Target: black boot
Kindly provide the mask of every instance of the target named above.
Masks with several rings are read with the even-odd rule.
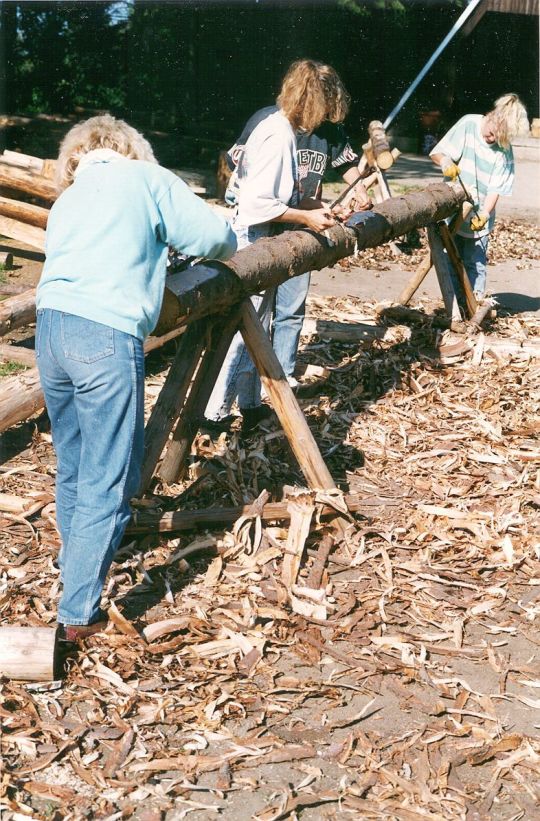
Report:
[[[256,407],[240,409],[243,418],[242,427],[242,434],[244,435],[248,434],[254,430],[260,422],[271,419],[274,415],[273,410],[267,405],[262,404]]]

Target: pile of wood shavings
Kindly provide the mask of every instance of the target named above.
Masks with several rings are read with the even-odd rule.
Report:
[[[302,400],[307,419],[334,475],[362,500],[351,525],[337,542],[323,571],[316,558],[331,527],[316,519],[318,503],[312,499],[312,526],[297,581],[299,597],[320,571],[318,616],[296,614],[283,581],[292,527],[248,517],[225,533],[218,530],[169,538],[141,537],[122,550],[105,587],[113,622],[107,633],[91,638],[63,682],[39,687],[4,681],[1,686],[2,751],[5,767],[0,798],[4,818],[140,817],[172,821],[193,814],[194,818],[318,819],[343,817],[381,819],[534,818],[540,798],[539,686],[540,542],[537,529],[540,494],[539,446],[540,361],[527,356],[504,358],[468,351],[443,366],[429,324],[397,329],[367,345],[312,337],[306,338],[301,360],[328,374],[316,395]],[[162,489],[144,505],[158,511],[179,505],[192,508],[254,500],[265,487],[275,491],[301,476],[276,425],[242,443],[235,432],[214,442],[200,435],[194,446],[189,477],[177,486]],[[53,507],[48,501],[37,515],[2,518],[2,584],[0,602],[3,623],[46,625],[54,623],[59,577],[52,564],[58,548]],[[4,465],[0,489],[6,493],[49,495],[55,471],[49,436],[37,433],[25,453]],[[351,300],[317,300],[309,305],[315,320],[376,322],[374,306]],[[514,318],[495,323],[498,335],[540,339],[539,323]],[[149,407],[166,374],[150,378]]]
[[[540,260],[540,232],[538,226],[531,223],[505,219],[498,219],[491,234],[488,250],[488,264],[496,264],[511,259],[521,260],[517,265],[518,269],[532,268],[532,260]],[[343,269],[359,266],[371,270],[389,270],[390,264],[397,261],[404,270],[413,270],[419,265],[427,250],[427,242],[425,231],[417,231],[397,242],[397,246],[402,253],[397,256],[390,243],[361,251],[353,257],[348,257],[336,263]]]

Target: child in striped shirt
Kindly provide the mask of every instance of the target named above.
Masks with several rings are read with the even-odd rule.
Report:
[[[507,94],[497,99],[493,110],[484,115],[467,115],[461,118],[437,144],[430,153],[433,162],[440,166],[445,177],[453,181],[460,177],[475,203],[474,209],[458,231],[455,240],[476,297],[480,299],[484,297],[486,285],[486,264],[489,235],[495,222],[495,209],[499,196],[511,195],[514,176],[514,164],[511,140],[529,132],[529,126],[526,110],[516,94]]]

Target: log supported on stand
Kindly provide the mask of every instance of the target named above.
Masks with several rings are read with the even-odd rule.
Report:
[[[311,270],[320,270],[359,250],[380,245],[415,229],[447,218],[459,209],[465,195],[458,185],[438,183],[423,190],[387,200],[368,212],[361,212],[358,223],[354,225],[356,215],[344,225],[337,225],[327,230],[324,236],[306,230],[288,231],[276,237],[264,239],[239,251],[228,263],[212,262],[193,266],[188,270],[167,278],[169,294],[167,319],[158,325],[160,333],[166,331],[175,324],[189,321],[227,309],[247,295],[276,286],[293,277]]]
[[[156,336],[178,332],[178,326],[212,314],[220,315],[228,311],[246,295],[253,294],[310,270],[318,270],[362,249],[379,245],[412,230],[446,218],[457,211],[465,198],[461,187],[440,183],[423,190],[388,200],[369,212],[363,212],[358,226],[336,225],[323,236],[307,231],[291,231],[274,238],[261,240],[237,253],[228,263],[211,262],[195,266],[168,278],[164,311],[155,332]],[[3,380],[0,392],[0,430],[25,419],[44,405],[36,374],[31,386],[31,371],[19,377],[25,382],[7,387],[11,380],[20,380],[17,376]],[[3,302],[0,314],[0,334],[33,320],[28,318],[31,300],[34,311],[34,295],[33,291]]]

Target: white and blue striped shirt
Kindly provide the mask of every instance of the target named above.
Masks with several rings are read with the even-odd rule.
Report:
[[[443,154],[459,165],[461,179],[471,195],[478,210],[482,210],[487,194],[511,195],[514,176],[514,164],[512,148],[504,149],[496,143],[488,144],[484,139],[481,132],[482,115],[466,115],[459,120],[437,144],[429,154]],[[495,219],[495,209],[492,210],[488,224],[480,231],[474,232],[470,227],[470,216],[458,232],[461,236],[478,238],[491,232]]]

